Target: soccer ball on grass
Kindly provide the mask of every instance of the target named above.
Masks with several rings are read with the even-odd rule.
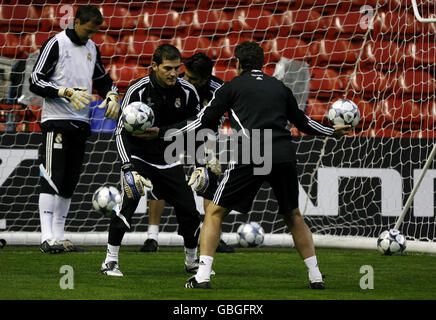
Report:
[[[237,231],[238,239],[239,244],[243,247],[256,247],[260,246],[263,242],[265,233],[262,227],[258,223],[254,222],[249,222],[240,225]]]
[[[389,229],[391,230],[386,230],[381,233],[377,241],[377,249],[384,255],[392,255],[399,254],[403,253],[406,248],[406,239],[403,234],[401,234],[399,230],[393,229]]]
[[[128,104],[122,111],[122,116],[121,114],[123,124],[126,130],[134,134],[139,134],[144,133],[145,129],[153,126],[155,117],[153,110],[149,106],[144,103],[138,101]]]
[[[351,125],[353,128],[356,127],[360,120],[360,111],[357,106],[353,101],[345,99],[341,99],[333,103],[329,109],[328,114],[328,119],[332,125]]]
[[[121,197],[120,193],[116,187],[110,186],[102,186],[97,189],[94,194],[92,200],[93,208],[99,213],[106,217],[110,217],[117,204],[121,203]]]

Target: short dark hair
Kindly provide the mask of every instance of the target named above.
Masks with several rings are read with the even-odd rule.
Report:
[[[186,68],[187,69],[191,72],[192,72],[204,79],[208,78],[211,76],[213,67],[213,63],[212,59],[208,57],[205,53],[201,52],[196,54],[185,60],[184,64]]]
[[[160,44],[156,49],[153,55],[152,60],[154,62],[158,65],[162,63],[164,59],[172,61],[174,60],[181,59],[181,54],[179,50],[174,46],[170,44]]]
[[[235,48],[235,57],[239,60],[242,70],[251,70],[255,69],[259,70],[262,69],[264,61],[264,51],[256,42],[244,41]]]
[[[90,5],[84,5],[79,7],[77,10],[75,18],[80,20],[80,24],[85,24],[91,21],[96,25],[101,25],[104,21],[104,19],[99,9],[94,6]]]

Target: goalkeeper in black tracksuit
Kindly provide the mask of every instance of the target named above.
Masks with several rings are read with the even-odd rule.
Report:
[[[232,209],[241,212],[249,212],[254,198],[264,181],[269,182],[277,199],[279,207],[278,213],[282,216],[292,234],[296,248],[308,268],[310,287],[314,289],[324,289],[324,283],[318,266],[311,232],[300,213],[298,206],[298,181],[296,165],[296,157],[288,122],[295,124],[298,129],[308,134],[340,137],[350,131],[351,126],[325,126],[312,120],[299,109],[291,90],[280,81],[261,72],[265,55],[262,49],[256,42],[244,42],[235,48],[237,76],[216,90],[213,100],[194,118],[174,125],[148,129],[150,139],[155,136],[167,138],[202,128],[216,129],[218,122],[224,113],[228,112],[232,130],[240,133],[238,144],[232,151],[237,151],[238,157],[230,161],[211,204],[207,208],[200,238],[200,261],[197,274],[189,279],[184,287],[191,288],[210,288],[210,278],[214,256],[220,236],[222,220]],[[207,168],[197,168],[190,179],[197,177],[197,185],[195,189],[202,188],[207,185]],[[244,149],[248,142],[254,150],[256,144],[264,147],[263,163],[258,162],[252,149]],[[246,155],[252,156],[247,161]]]
[[[164,199],[174,207],[177,220],[179,225],[178,232],[184,239],[186,257],[185,262],[185,270],[192,273],[198,269],[197,248],[200,229],[200,214],[197,210],[192,190],[187,184],[184,170],[180,160],[169,163],[165,160],[164,152],[169,143],[162,140],[145,140],[138,136],[134,136],[125,130],[120,116],[116,130],[116,143],[122,166],[122,202],[116,209],[116,213],[111,220],[109,228],[107,256],[101,267],[102,274],[117,276],[122,276],[118,266],[118,252],[125,232],[131,228],[132,217],[139,203],[141,196],[145,194],[144,187],[149,187],[153,199]],[[153,109],[156,125],[167,125],[184,120],[197,114],[200,108],[198,95],[193,85],[178,76],[181,63],[181,56],[179,50],[172,45],[164,44],[157,48],[153,55],[152,66],[153,70],[150,75],[139,79],[130,84],[124,97],[121,108],[123,109],[129,104],[136,101],[143,102]]]
[[[213,68],[213,62],[205,53],[201,52],[195,54],[184,61],[185,71],[178,76],[183,78],[195,87],[199,95],[201,107],[206,106],[212,98],[215,91],[223,84],[222,80],[212,74]],[[142,252],[156,252],[158,249],[158,240],[160,220],[165,208],[165,201],[150,199],[149,204],[149,213],[148,236],[140,250]],[[203,198],[203,204],[204,212],[212,199],[218,185],[219,179],[221,175],[221,165],[215,161],[216,165],[213,167],[209,164],[209,177],[211,182],[203,194],[197,190],[197,195]],[[216,252],[234,253],[234,248],[228,245],[221,239]],[[214,147],[215,135],[212,139],[206,146]]]

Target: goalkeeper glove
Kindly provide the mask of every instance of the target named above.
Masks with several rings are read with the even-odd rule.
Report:
[[[204,167],[200,167],[195,169],[191,175],[190,179],[188,183],[189,186],[194,185],[194,190],[198,192],[204,193],[209,185],[209,180],[208,169]]]
[[[98,104],[98,108],[102,109],[106,107],[107,105],[107,108],[104,115],[105,117],[112,120],[117,120],[120,109],[119,98],[117,92],[113,91],[109,91],[106,96],[106,98],[99,106]]]
[[[67,99],[75,109],[79,111],[83,109],[88,105],[89,105],[92,97],[92,95],[87,92],[88,88],[84,87],[71,88],[61,87],[60,87],[58,91],[58,96]]]
[[[205,151],[206,158],[210,158],[210,160],[208,160],[206,164],[206,168],[210,169],[211,172],[218,176],[219,176],[222,174],[221,165],[218,159],[219,158],[214,157],[213,154],[214,153],[213,150],[209,149],[206,148]]]
[[[137,171],[127,171],[123,173],[123,187],[126,194],[128,198],[138,199],[142,196],[145,195],[144,186],[148,188],[152,188],[152,184],[149,179],[147,179],[139,175]]]
[[[215,157],[212,158],[212,159],[207,162],[206,167],[207,168],[213,173],[218,176],[219,176],[222,174],[221,167],[219,160]]]

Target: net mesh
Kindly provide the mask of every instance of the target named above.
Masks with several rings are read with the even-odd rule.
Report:
[[[38,99],[28,91],[27,81],[35,55],[44,41],[72,23],[78,4],[93,4],[99,7],[106,19],[101,30],[93,39],[99,46],[107,70],[123,94],[130,81],[148,74],[152,54],[160,43],[171,43],[178,47],[184,59],[197,52],[204,52],[215,61],[214,73],[226,81],[236,75],[232,58],[235,46],[245,40],[257,40],[265,51],[265,73],[273,75],[282,59],[287,59],[294,67],[286,77],[300,82],[288,84],[302,97],[300,105],[313,119],[326,123],[326,111],[333,101],[343,98],[353,100],[359,107],[362,119],[354,132],[344,139],[309,137],[292,127],[299,161],[300,184],[300,207],[312,231],[318,234],[376,236],[384,229],[393,227],[434,143],[434,122],[436,115],[435,23],[421,23],[415,18],[411,0],[303,0],[281,1],[266,0],[172,1],[61,1],[3,1],[0,5],[0,91],[1,107],[0,122],[1,156],[0,219],[6,219],[6,231],[39,231],[37,149],[40,142],[40,110]],[[91,201],[93,192],[104,183],[119,187],[119,164],[113,135],[114,123],[104,119],[99,109],[91,108],[93,133],[88,144],[83,172],[73,198],[66,228],[70,232],[107,231],[109,220],[93,212]],[[432,164],[401,228],[409,239],[434,240],[435,224],[434,178],[436,171]],[[223,232],[235,232],[240,223],[249,220],[261,222],[267,233],[286,233],[286,227],[276,215],[277,204],[269,185],[263,185],[254,202],[250,216],[232,213],[225,219]],[[175,233],[177,226],[172,207],[166,205],[160,231]],[[435,19],[436,15],[434,0],[417,0],[417,8],[423,18]],[[133,232],[147,231],[146,201],[134,216]],[[93,105],[97,104],[99,97],[95,95]],[[187,175],[193,168],[186,167]]]

